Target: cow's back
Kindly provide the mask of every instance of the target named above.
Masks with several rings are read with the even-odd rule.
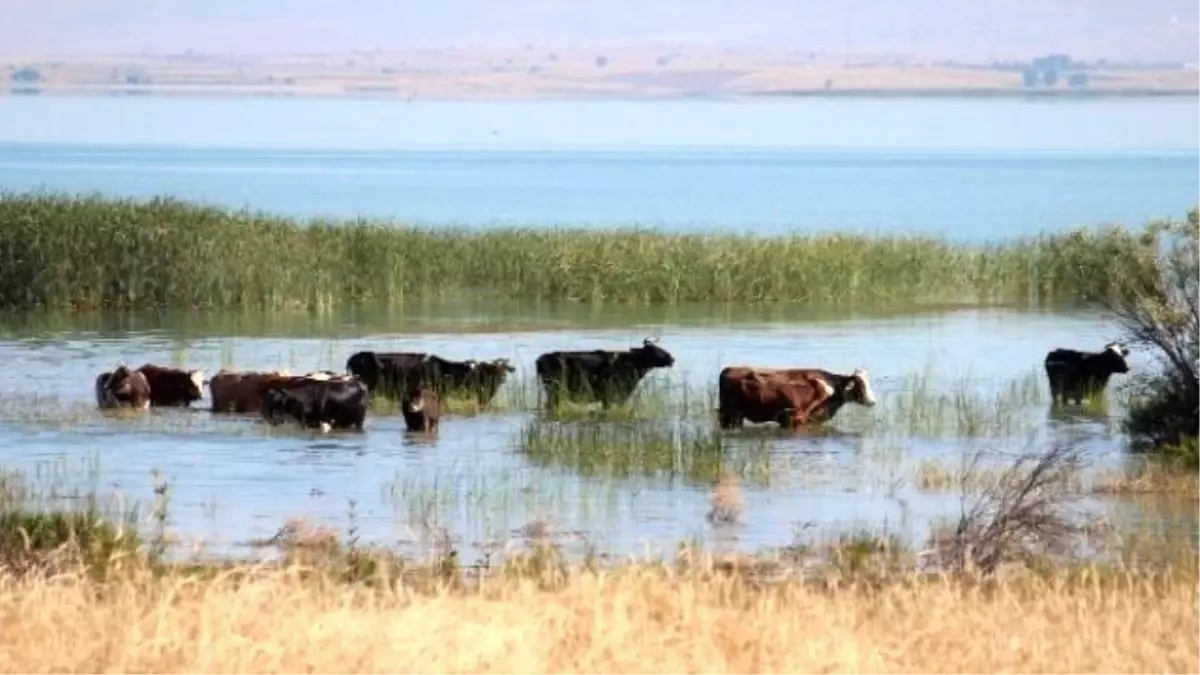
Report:
[[[1044,359],[1044,363],[1047,367],[1060,366],[1064,367],[1077,366],[1083,363],[1087,359],[1088,354],[1078,350],[1059,348],[1050,351]]]

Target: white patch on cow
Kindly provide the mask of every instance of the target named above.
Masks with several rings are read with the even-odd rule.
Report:
[[[410,411],[415,413],[423,410],[425,403],[423,398],[419,398],[410,402],[408,407]]]
[[[322,421],[320,424],[320,431],[323,435],[329,433],[331,429],[331,425],[327,422]]]
[[[191,380],[195,385],[197,390],[202,392],[205,383],[204,378],[204,372],[201,370],[194,370],[189,372],[189,376]]]
[[[1124,358],[1128,352],[1127,348],[1123,345],[1119,343],[1112,343],[1108,348],[1109,351],[1111,351],[1118,356]]]
[[[827,381],[822,378],[817,378],[817,383],[821,393],[822,397],[827,398],[831,396],[835,393],[834,389]]]
[[[331,379],[330,373],[323,371],[307,373],[304,377],[308,379],[319,381],[327,381]]]
[[[861,381],[863,388],[863,396],[864,404],[868,406],[874,406],[876,403],[876,398],[870,386],[868,378],[868,371],[864,368],[856,368],[853,374],[854,377]]]

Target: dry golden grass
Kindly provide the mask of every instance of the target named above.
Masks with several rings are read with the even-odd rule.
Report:
[[[1097,493],[1119,495],[1166,495],[1194,500],[1200,497],[1200,476],[1194,471],[1166,466],[1152,462],[1136,463],[1126,471],[1115,471],[1102,474],[1097,481],[1094,489]]]
[[[794,583],[764,588],[734,577],[714,575],[680,576],[645,567],[598,573],[573,573],[560,591],[544,591],[527,579],[496,580],[482,590],[417,593],[302,579],[295,569],[254,572],[248,578],[130,575],[102,587],[73,575],[31,581],[0,580],[0,670],[11,672],[895,672],[1197,672],[1200,655],[1200,611],[1194,571],[1141,579],[1108,573],[1006,581],[991,587],[940,581],[889,585],[877,590],[817,588]]]

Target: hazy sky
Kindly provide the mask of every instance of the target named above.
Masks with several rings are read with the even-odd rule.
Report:
[[[0,52],[15,55],[194,50],[251,53],[415,47],[533,45],[553,46],[651,42],[829,50],[884,51],[976,59],[1024,57],[1053,50],[1084,58],[1197,60],[1200,49],[1200,3],[1191,0],[0,0]]]

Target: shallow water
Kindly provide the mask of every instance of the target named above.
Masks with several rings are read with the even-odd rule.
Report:
[[[955,493],[926,493],[914,488],[915,463],[934,458],[954,467],[966,450],[1013,451],[1074,439],[1084,444],[1098,467],[1120,463],[1119,395],[1106,414],[1051,413],[1039,363],[1047,350],[1059,346],[1097,348],[1113,337],[1113,329],[1095,315],[963,310],[910,316],[722,321],[718,310],[684,312],[670,320],[613,316],[592,323],[549,310],[520,320],[500,307],[494,316],[476,313],[472,332],[462,332],[465,314],[426,312],[413,316],[277,317],[268,324],[210,317],[213,330],[196,330],[206,319],[141,318],[10,322],[0,341],[0,357],[7,366],[0,388],[0,465],[34,474],[42,485],[86,483],[146,504],[153,501],[154,469],[170,483],[170,527],[188,541],[203,539],[206,552],[245,554],[247,541],[271,537],[288,517],[304,517],[345,531],[353,525],[361,539],[429,553],[432,533],[448,532],[464,561],[477,559],[484,541],[520,540],[522,527],[539,520],[551,523],[577,550],[587,542],[613,555],[667,550],[692,537],[749,550],[788,545],[805,527],[834,530],[864,525],[922,539],[932,518],[957,512]],[[656,336],[678,359],[673,370],[653,373],[642,385],[647,392],[690,387],[692,415],[672,423],[686,429],[711,429],[709,396],[723,364],[816,365],[843,372],[865,365],[881,403],[874,409],[845,407],[827,433],[785,436],[768,428],[729,432],[725,469],[741,473],[744,510],[737,525],[717,527],[708,523],[712,472],[633,466],[618,470],[567,456],[542,457],[520,452],[518,439],[534,413],[520,408],[534,358],[543,351],[565,348],[625,348],[648,335]],[[436,440],[407,434],[396,414],[372,414],[364,434],[344,433],[322,437],[290,427],[271,429],[252,416],[213,415],[205,410],[155,411],[132,417],[105,415],[94,409],[92,382],[95,374],[116,364],[170,363],[213,371],[220,367],[343,370],[346,357],[360,349],[429,350],[450,358],[509,357],[518,370],[498,396],[502,411],[446,418]],[[1187,523],[1124,501],[1111,501],[1114,520],[1195,529],[1195,513]],[[663,422],[602,422],[609,434]],[[1131,366],[1142,372],[1149,361],[1135,352]]]

